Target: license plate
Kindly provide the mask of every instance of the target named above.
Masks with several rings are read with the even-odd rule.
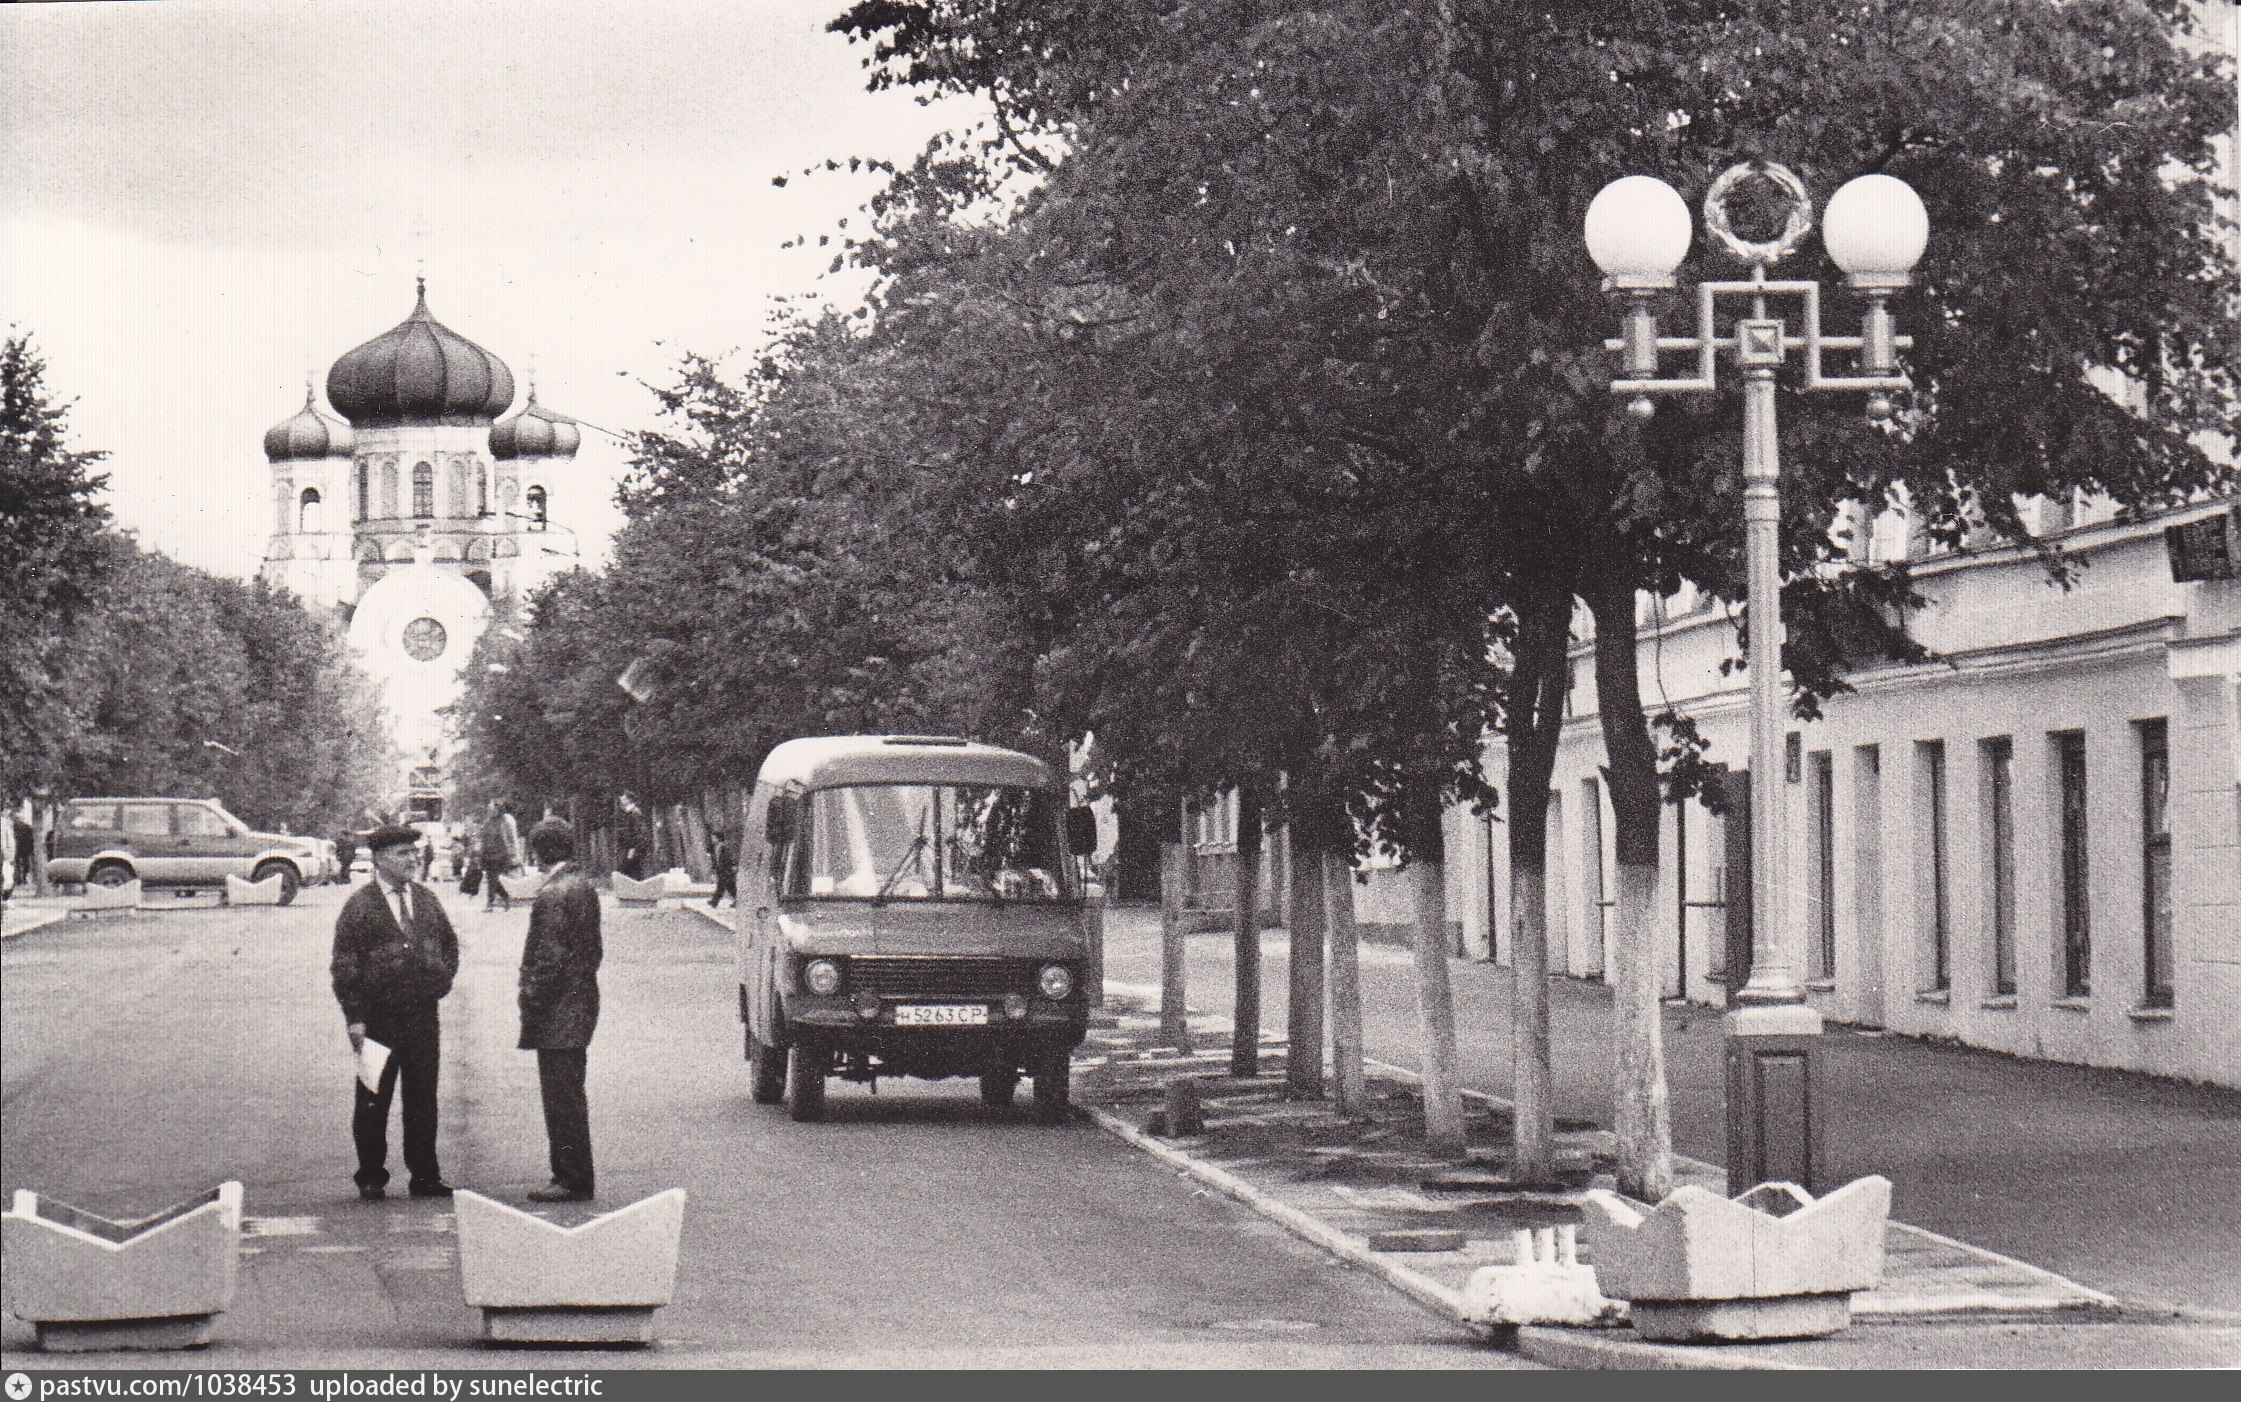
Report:
[[[895,1023],[899,1026],[982,1026],[988,1023],[989,1011],[986,1005],[900,1005],[895,1010]]]

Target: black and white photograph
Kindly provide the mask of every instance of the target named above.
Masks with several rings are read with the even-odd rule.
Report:
[[[743,1371],[2233,1370],[2241,1350],[2241,9],[2218,0],[28,0],[0,5],[0,1358],[8,1402],[77,1395],[617,1397]]]

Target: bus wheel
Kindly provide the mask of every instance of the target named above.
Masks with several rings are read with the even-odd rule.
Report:
[[[1069,1117],[1070,1101],[1070,1053],[1063,1048],[1047,1054],[1032,1066],[1033,1102],[1036,1118],[1045,1123],[1061,1123]]]
[[[823,1118],[829,1053],[822,1047],[806,1040],[796,1040],[792,1046],[788,1058],[788,1079],[786,1099],[791,1119],[800,1122],[814,1122]]]
[[[748,1045],[748,1058],[752,1084],[753,1103],[764,1105],[779,1104],[784,1098],[787,1075],[787,1057],[784,1049],[765,1045],[750,1029],[746,1034]]]

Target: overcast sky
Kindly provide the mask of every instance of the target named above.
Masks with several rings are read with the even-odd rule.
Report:
[[[320,383],[333,359],[406,317],[422,269],[436,317],[502,357],[549,407],[619,432],[651,425],[656,407],[640,382],[668,383],[679,354],[756,345],[774,294],[815,290],[831,255],[814,246],[874,190],[870,176],[797,178],[803,167],[852,154],[907,160],[933,132],[975,115],[864,91],[863,49],[822,30],[842,0],[172,0],[158,4],[0,5],[0,320],[33,335],[58,395],[71,398],[74,447],[109,449],[113,511],[143,542],[207,569],[247,576],[260,560],[267,517],[262,431],[300,408],[307,372]],[[622,462],[613,441],[587,431],[582,461],[611,478]]]

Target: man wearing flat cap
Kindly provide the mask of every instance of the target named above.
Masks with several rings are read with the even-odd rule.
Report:
[[[372,879],[347,900],[336,921],[331,967],[333,988],[344,1015],[354,1053],[369,1039],[388,1048],[391,1054],[373,1090],[356,1081],[353,1133],[359,1163],[354,1177],[362,1199],[380,1200],[390,1176],[387,1166],[387,1129],[391,1100],[402,1081],[403,1156],[413,1197],[449,1197],[453,1190],[442,1178],[436,1150],[440,1042],[439,1001],[450,991],[460,963],[457,936],[436,894],[417,881],[419,832],[407,826],[386,823],[365,837],[373,868]]]
[[[519,974],[520,1048],[537,1052],[542,1103],[548,1138],[552,1183],[526,1194],[532,1202],[589,1201],[595,1187],[586,1090],[587,1050],[601,1009],[597,975],[603,956],[600,909],[596,892],[574,862],[575,848],[572,827],[561,819],[540,820],[527,839],[533,859],[550,870],[533,906]]]

